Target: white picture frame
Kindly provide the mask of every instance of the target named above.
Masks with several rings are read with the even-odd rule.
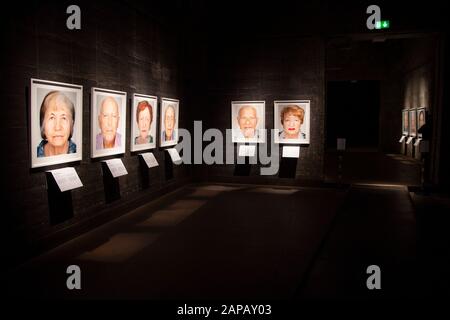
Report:
[[[410,135],[409,134],[409,110],[405,109],[403,110],[402,111],[402,134],[406,136]]]
[[[125,153],[126,131],[127,93],[125,92],[93,87],[91,90],[91,157],[96,158]],[[102,108],[106,108],[107,113],[103,113]],[[105,123],[103,130],[101,123]]]
[[[422,107],[417,109],[417,131],[418,129],[417,136],[420,138],[422,138],[422,133],[419,132],[419,130],[422,126],[426,124],[426,108]]]
[[[416,118],[417,114],[417,110],[415,109],[410,109],[409,112],[409,136],[414,137],[418,136],[417,135],[417,120]]]
[[[231,117],[232,139],[232,143],[265,143],[266,139],[265,120],[265,101],[231,101]]]
[[[158,98],[155,96],[135,93],[133,96],[131,114],[131,128],[130,151],[134,152],[156,148],[157,134]]]
[[[179,99],[161,98],[160,115],[160,129],[159,133],[160,139],[160,147],[165,147],[177,145],[179,137],[178,131],[179,121]],[[169,136],[166,135],[166,124],[172,128],[167,129],[171,132]],[[174,111],[167,111],[171,109]]]
[[[310,144],[310,126],[311,100],[276,100],[274,103],[274,142],[280,144]],[[281,119],[283,114],[285,120]]]
[[[58,164],[78,161],[82,161],[82,151],[83,143],[82,139],[83,97],[83,87],[79,85],[32,78],[30,88],[30,143],[31,167],[34,168],[54,165]],[[49,108],[53,108],[54,112],[50,113]]]

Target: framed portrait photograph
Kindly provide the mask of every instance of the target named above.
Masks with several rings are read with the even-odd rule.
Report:
[[[420,108],[418,109],[417,110],[417,127],[418,131],[424,124],[425,126],[426,120],[426,109],[424,108]],[[422,133],[418,133],[420,132],[417,133],[418,137],[422,138]]]
[[[47,80],[31,79],[30,94],[31,99],[30,104],[31,162],[31,167],[34,168],[82,160],[82,143],[83,87],[79,85],[48,81]]]
[[[265,101],[232,101],[231,105],[232,143],[264,143],[266,138],[265,127]]]
[[[94,158],[112,155],[125,153],[126,123],[126,114],[127,96],[126,92],[116,91],[99,88],[92,88],[91,117],[91,157]]]
[[[409,111],[407,110],[403,110],[402,113],[402,131],[403,135],[408,136],[409,134]]]
[[[411,110],[409,110],[409,135],[413,137],[416,137],[417,135],[417,118],[416,120],[417,110],[415,109]]]
[[[274,122],[275,136],[274,141],[275,143],[290,144],[310,144],[310,100],[288,100],[286,101],[274,101]]]
[[[165,98],[161,98],[160,119],[160,146],[164,147],[176,145],[178,142],[178,134],[179,112],[179,100],[175,99]]]
[[[157,104],[158,100],[156,96],[145,95],[141,94],[134,94],[133,97],[131,115],[131,132],[130,151],[138,151],[155,148],[156,146],[156,128],[157,124],[156,120],[157,116]]]

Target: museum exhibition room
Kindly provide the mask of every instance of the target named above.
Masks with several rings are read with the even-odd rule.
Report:
[[[115,0],[111,1],[46,1],[18,2],[2,14],[2,127],[2,180],[6,210],[2,211],[5,240],[6,294],[11,301],[34,300],[119,300],[178,301],[167,313],[204,316],[210,313],[263,316],[277,311],[270,301],[340,300],[439,299],[450,294],[450,221],[449,132],[447,124],[450,120],[447,15],[444,2],[409,3],[313,1],[162,1]],[[238,306],[225,304],[230,299],[241,302]],[[196,309],[192,301],[202,301],[203,307]]]

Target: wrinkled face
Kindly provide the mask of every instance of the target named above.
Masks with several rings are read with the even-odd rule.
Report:
[[[116,100],[109,97],[102,101],[101,110],[99,116],[99,124],[103,137],[105,141],[111,143],[115,141],[116,132],[118,127],[120,115],[119,117],[119,110]]]
[[[138,127],[140,132],[140,136],[143,138],[145,138],[148,136],[150,128],[151,120],[150,112],[148,108],[145,108],[145,109],[139,112],[138,119]]]
[[[70,136],[73,121],[71,113],[69,108],[63,100],[63,99],[57,97],[52,99],[49,102],[49,106],[45,112],[44,123],[44,133],[47,140],[49,144],[55,147],[60,147],[64,146],[67,142]]]
[[[298,116],[288,113],[284,115],[283,124],[283,128],[286,135],[287,136],[298,136],[300,130],[301,122],[300,118]]]
[[[248,106],[246,107],[242,107],[239,112],[238,119],[239,126],[245,138],[253,138],[255,135],[256,128],[258,120],[256,110],[255,108]]]
[[[165,112],[164,121],[165,128],[166,134],[167,136],[171,136],[173,132],[175,124],[175,111],[173,107],[168,107]]]

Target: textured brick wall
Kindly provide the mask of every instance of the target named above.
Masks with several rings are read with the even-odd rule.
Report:
[[[266,100],[265,121],[266,130],[274,127],[273,100],[311,99],[311,123],[310,130],[311,142],[309,146],[301,147],[301,153],[296,172],[297,179],[320,180],[323,174],[324,130],[324,52],[323,43],[320,38],[307,37],[303,38],[263,37],[242,37],[236,36],[231,42],[226,39],[217,39],[209,44],[208,50],[210,59],[208,63],[207,88],[204,92],[206,101],[202,108],[205,119],[204,124],[204,131],[208,128],[219,128],[224,134],[226,129],[231,128],[231,101],[244,100]],[[254,165],[251,172],[252,179],[240,177],[233,179],[235,165],[216,165],[204,167],[203,173],[204,177],[212,180],[216,177],[228,180],[279,183],[278,176],[267,176],[258,178],[259,174],[259,165]]]
[[[325,80],[350,79],[325,66],[340,67],[355,74],[349,78],[381,80],[380,146],[390,152],[396,148],[401,124],[401,81],[406,73],[424,63],[416,59],[433,57],[429,42],[402,48],[388,40],[379,50],[374,52],[372,43],[366,46],[367,56],[355,52],[352,57],[346,49],[333,55],[325,45],[326,39],[340,38],[339,34],[367,32],[365,6],[351,8],[333,3],[308,5],[298,2],[284,2],[276,6],[241,1],[217,2],[149,1],[122,0],[107,2],[78,1],[82,11],[82,31],[70,31],[65,28],[68,3],[35,1],[27,6],[17,2],[8,10],[2,10],[2,69],[2,84],[0,88],[3,104],[0,141],[3,147],[2,186],[8,199],[5,219],[12,250],[21,255],[21,249],[59,235],[63,238],[86,221],[100,221],[100,217],[123,213],[128,207],[138,205],[187,182],[193,177],[201,181],[212,180],[282,184],[287,182],[275,176],[259,177],[259,165],[254,166],[249,177],[234,177],[234,165],[202,165],[175,167],[174,179],[166,181],[164,171],[164,152],[160,149],[153,150],[161,166],[150,171],[149,188],[142,190],[138,156],[129,153],[130,132],[127,130],[127,151],[122,159],[130,174],[120,179],[121,201],[105,204],[100,161],[90,159],[90,90],[93,86],[126,91],[130,97],[133,92],[180,98],[180,126],[191,130],[193,120],[203,120],[203,129],[218,128],[223,132],[231,126],[230,103],[234,100],[266,100],[266,128],[273,128],[273,100],[311,99],[311,144],[302,148],[294,183],[306,180],[321,181],[323,174],[325,131]],[[50,225],[45,173],[42,169],[30,171],[28,92],[31,77],[83,85],[84,110],[83,115],[83,161],[74,165],[85,187],[72,192],[75,218],[55,226]],[[396,22],[394,28],[409,27],[409,21],[418,21],[424,26],[439,26],[441,20],[424,14],[429,8],[417,7],[415,11],[422,20],[384,7],[382,14]],[[437,7],[436,12],[445,13]]]
[[[190,178],[189,168],[185,166],[175,167],[174,179],[167,181],[164,172],[164,151],[160,149],[152,150],[161,166],[149,171],[149,188],[142,189],[138,156],[129,152],[130,130],[130,98],[127,105],[127,118],[126,153],[121,157],[129,173],[120,179],[121,200],[106,204],[100,162],[90,158],[90,91],[92,86],[126,91],[129,99],[134,92],[181,99],[180,127],[188,127],[189,108],[183,101],[184,90],[181,85],[183,76],[179,65],[181,49],[178,26],[169,19],[155,13],[153,17],[124,2],[81,3],[82,17],[82,30],[70,32],[66,27],[66,5],[46,2],[10,11],[11,16],[3,19],[2,92],[4,112],[2,119],[3,170],[2,180],[3,190],[7,190],[9,209],[5,212],[10,240],[17,244],[14,254],[24,254],[22,247],[30,248],[44,238],[70,231],[75,226],[90,220],[103,213],[110,213],[125,205],[150,200],[155,196],[171,189]],[[30,170],[29,137],[29,111],[28,92],[31,78],[36,78],[83,85],[83,161],[74,165],[83,183],[83,188],[72,191],[74,218],[54,226],[50,225],[48,199],[44,169]]]

